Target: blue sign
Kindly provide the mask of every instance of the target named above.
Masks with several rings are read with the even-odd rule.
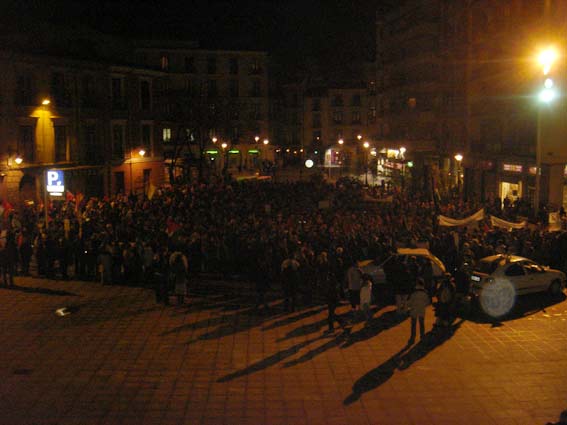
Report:
[[[65,190],[64,185],[64,172],[61,170],[48,170],[46,173],[46,189],[48,193],[55,196],[59,196],[63,194]]]

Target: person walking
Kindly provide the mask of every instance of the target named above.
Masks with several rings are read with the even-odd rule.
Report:
[[[187,295],[188,273],[188,263],[187,258],[181,251],[176,251],[171,254],[169,261],[170,269],[170,277],[173,283],[175,293],[177,297],[178,305],[180,305],[184,303],[185,296]]]
[[[410,318],[411,318],[411,332],[408,344],[409,346],[415,342],[417,321],[419,321],[420,331],[420,340],[423,340],[425,333],[425,312],[426,308],[430,303],[430,299],[425,289],[423,279],[419,278],[416,283],[415,289],[409,298],[408,302]]]

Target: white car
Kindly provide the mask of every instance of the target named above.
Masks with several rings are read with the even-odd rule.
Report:
[[[476,265],[475,270],[471,276],[471,293],[475,296],[480,296],[484,290],[489,288],[494,285],[502,282],[511,284],[516,295],[522,295],[532,293],[547,291],[554,296],[560,295],[564,289],[567,280],[564,272],[540,265],[529,259],[522,257],[513,255],[509,256],[500,254],[487,257],[480,260]]]
[[[403,263],[407,263],[409,258],[413,256],[420,260],[420,259],[430,261],[432,266],[433,276],[436,280],[443,278],[446,273],[446,269],[442,261],[427,249],[423,248],[398,248],[396,253],[381,263],[378,263],[374,260],[366,260],[358,262],[358,265],[364,273],[370,275],[372,278],[374,285],[382,285],[386,284],[386,275],[384,271],[384,265],[395,257],[400,258]]]

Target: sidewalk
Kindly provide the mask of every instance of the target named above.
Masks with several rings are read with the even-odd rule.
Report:
[[[375,313],[370,328],[355,323],[349,334],[340,331],[326,336],[326,310],[322,305],[286,314],[276,302],[269,315],[259,315],[253,308],[254,295],[242,283],[201,282],[189,306],[156,306],[152,291],[140,288],[104,286],[94,282],[50,281],[31,278],[17,278],[18,289],[0,289],[0,425],[135,424],[414,424],[540,425],[556,421],[561,411],[567,409],[567,300],[553,304],[543,296],[514,319],[499,323],[457,322],[452,337],[445,340],[435,339],[403,350],[409,335],[409,320],[399,321],[389,307]],[[70,314],[61,318],[54,311],[67,306]],[[429,310],[425,326],[430,330],[434,317]],[[350,307],[341,306],[338,313],[345,314]]]

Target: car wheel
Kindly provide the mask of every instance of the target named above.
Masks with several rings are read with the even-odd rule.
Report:
[[[554,280],[549,287],[549,291],[548,289],[550,295],[556,297],[562,294],[562,290],[561,283],[559,280]]]

